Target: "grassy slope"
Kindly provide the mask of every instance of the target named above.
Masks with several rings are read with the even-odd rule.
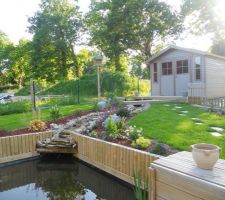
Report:
[[[144,112],[138,115],[131,119],[130,124],[135,125],[138,127],[143,127],[145,136],[154,139],[158,140],[160,142],[166,143],[177,149],[182,150],[191,150],[190,145],[197,143],[208,143],[215,144],[219,146],[223,149],[222,153],[222,157],[225,158],[225,131],[221,131],[222,137],[216,137],[211,135],[208,131],[213,131],[209,126],[217,126],[225,129],[225,118],[220,116],[216,114],[207,112],[187,104],[177,104],[182,107],[182,109],[172,110],[174,108],[174,104],[170,102],[169,107],[167,107],[161,104],[154,104],[151,108]],[[202,125],[196,125],[191,118],[195,118],[200,118],[203,123]],[[183,116],[178,115],[179,110],[186,110],[190,112]]]
[[[20,128],[26,127],[32,119],[32,112],[28,112],[26,113],[16,114],[12,114],[8,115],[0,116],[0,130],[14,130]],[[77,111],[81,111],[90,110],[93,108],[93,104],[89,103],[85,103],[85,104],[76,105],[62,106],[60,108],[60,113],[64,116],[66,116],[74,113]],[[47,109],[41,111],[41,119],[45,121],[50,120],[49,110]]]

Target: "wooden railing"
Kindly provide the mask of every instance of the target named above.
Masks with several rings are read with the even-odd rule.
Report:
[[[38,132],[40,133],[35,133],[27,134],[12,136],[4,137],[0,137],[0,164],[3,163],[21,159],[37,156],[38,154],[36,151],[36,143],[38,140],[42,140],[48,138],[52,136],[52,132]]]
[[[142,179],[147,178],[148,174],[148,168],[153,161],[160,157],[157,155],[135,149],[121,145],[116,144],[97,139],[82,135],[77,133],[71,132],[75,141],[78,143],[78,153],[74,156],[92,165],[125,181],[133,185],[133,179],[134,173],[138,173]]]
[[[225,97],[217,98],[212,98],[196,97],[188,97],[188,102],[192,104],[196,104],[200,105],[214,109],[225,109]]]

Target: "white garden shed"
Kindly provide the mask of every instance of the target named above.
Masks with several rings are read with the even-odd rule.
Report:
[[[225,57],[220,56],[208,53],[203,51],[192,49],[184,48],[172,45],[161,51],[150,58],[147,62],[150,66],[151,82],[151,96],[178,96],[201,97],[211,98],[220,97],[225,97]]]

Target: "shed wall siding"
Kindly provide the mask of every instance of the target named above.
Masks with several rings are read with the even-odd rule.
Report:
[[[171,51],[166,53],[163,55],[158,58],[160,59],[156,59],[159,61],[164,60],[179,60],[181,57],[181,59],[190,57],[192,54],[189,52],[187,52],[179,50],[171,50]]]
[[[206,56],[206,61],[205,59],[206,65],[206,95],[208,98],[221,97],[225,97],[225,61],[221,59],[211,58],[213,57]]]

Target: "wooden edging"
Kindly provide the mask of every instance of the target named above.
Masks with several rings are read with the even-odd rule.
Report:
[[[74,140],[78,143],[78,153],[74,154],[75,157],[88,163],[122,180],[134,185],[134,181],[133,179],[134,173],[138,174],[143,181],[147,176],[148,178],[150,164],[155,160],[157,160],[160,156],[143,151],[117,144],[90,137],[71,131],[72,136]]]
[[[0,137],[0,164],[27,158],[34,157],[39,155],[36,151],[36,143],[38,140],[42,140],[48,138],[52,136],[52,132],[48,131],[43,132],[33,133],[11,136],[4,137]]]

